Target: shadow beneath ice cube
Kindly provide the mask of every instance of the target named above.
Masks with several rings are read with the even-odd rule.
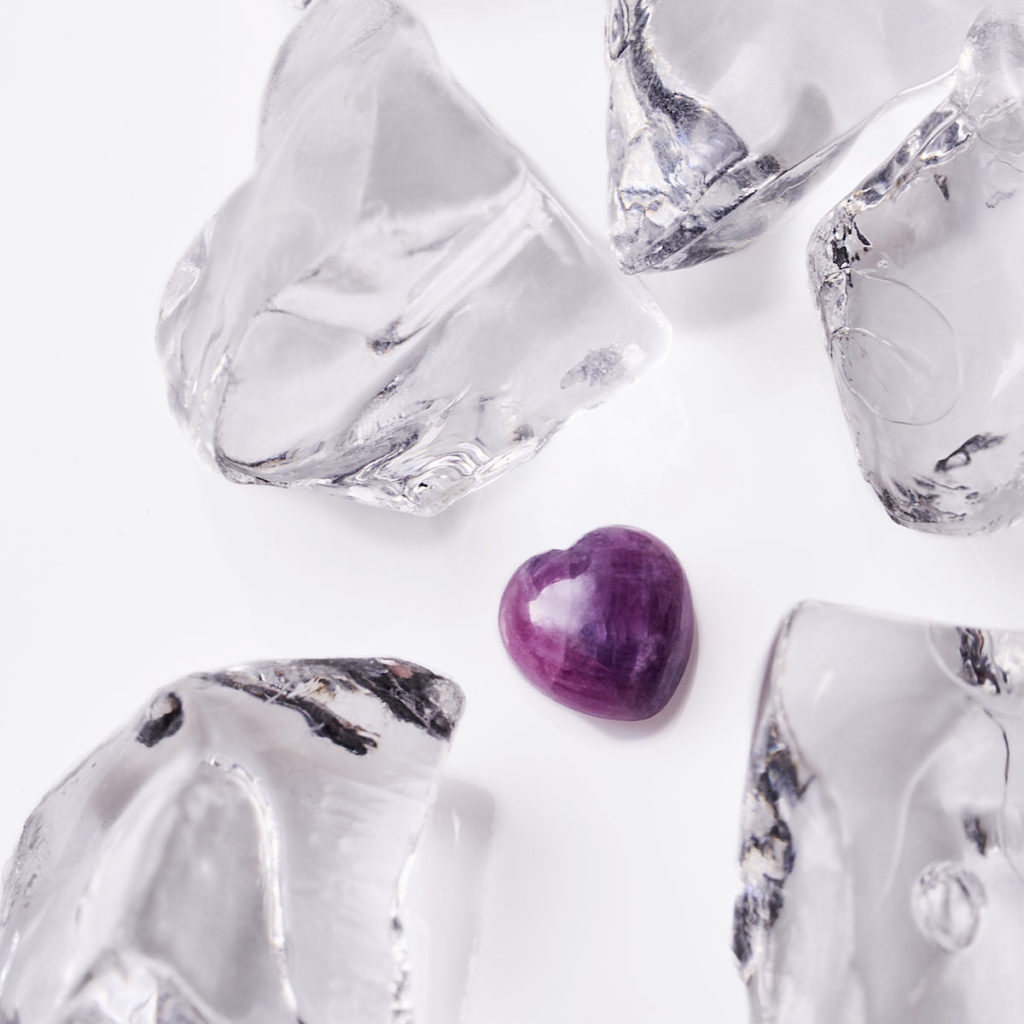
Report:
[[[352,549],[353,544],[418,551],[437,543],[445,543],[458,536],[474,513],[477,495],[470,495],[438,516],[428,518],[362,504],[340,494],[258,486],[241,487],[216,476],[209,470],[201,479],[201,494],[224,548],[228,550],[236,549],[241,563],[250,563],[253,550],[260,550],[264,560],[279,561],[284,565],[303,561],[311,550],[321,554]],[[275,537],[272,547],[265,544],[268,536]]]
[[[321,513],[336,522],[341,521],[349,529],[365,537],[382,540],[388,543],[421,543],[425,540],[446,540],[459,534],[467,518],[471,518],[478,494],[469,494],[435,516],[422,516],[361,503],[341,493],[324,492],[294,493],[319,506]]]
[[[494,798],[482,788],[454,779],[441,780],[437,801],[426,823],[411,866],[401,912],[409,954],[411,996],[417,1024],[457,1024],[464,1020],[472,970],[475,960],[495,816]]]
[[[690,657],[677,690],[663,711],[648,720],[633,722],[626,722],[594,718],[588,720],[600,731],[615,738],[625,740],[638,740],[647,738],[670,727],[681,714],[688,700],[699,661],[700,649],[700,635],[699,624],[695,624],[695,630]]]
[[[677,338],[755,318],[777,303],[780,295],[793,284],[792,277],[803,274],[802,246],[798,246],[792,223],[773,226],[767,234],[748,247],[723,258],[671,273],[644,275],[642,279],[676,329]],[[793,261],[778,257],[779,245],[793,252]]]

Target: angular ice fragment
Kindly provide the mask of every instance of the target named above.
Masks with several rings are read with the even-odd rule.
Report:
[[[405,970],[397,908],[401,876],[435,790],[435,773],[461,709],[462,697],[455,685],[414,665],[390,659],[264,663],[185,679],[157,695],[147,711],[91,754],[31,815],[7,875],[0,935],[0,1020],[32,1024],[224,1024],[326,1024],[404,1020]]]
[[[392,0],[316,0],[282,48],[265,100],[258,165],[253,177],[230,198],[178,266],[165,296],[158,333],[174,405],[203,452],[235,481],[334,489],[371,504],[429,515],[533,455],[575,411],[593,406],[637,377],[663,348],[669,327],[645,291],[624,279],[570,218],[519,152],[442,68],[422,27]]]
[[[1024,779],[1018,769],[1024,750],[1024,635],[900,620],[824,604],[804,604],[793,612],[780,630],[761,696],[743,817],[742,892],[736,904],[734,949],[749,989],[754,1024],[963,1024],[968,1021],[1015,1024],[1024,998],[1018,951],[1024,939]]]
[[[607,40],[611,79],[609,127],[610,195],[613,243],[624,271],[633,272],[682,268],[731,252],[749,243],[799,197],[808,181],[825,170],[870,118],[896,96],[945,74],[955,65],[962,39],[981,4],[976,0],[845,0],[841,3],[766,3],[756,0],[611,0]]]
[[[869,177],[819,225],[810,243],[809,264],[843,406],[853,434],[862,470],[895,522],[927,531],[966,534],[995,529],[1016,520],[1024,511],[1024,296],[1020,282],[1019,257],[1024,219],[1024,15],[1020,8],[987,12],[972,26],[950,99],[920,123],[889,162]]]

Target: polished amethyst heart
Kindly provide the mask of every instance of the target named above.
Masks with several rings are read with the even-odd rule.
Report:
[[[652,534],[615,525],[589,532],[568,550],[554,550],[529,558],[513,575],[503,594],[499,614],[500,631],[507,651],[525,676],[537,687],[562,704],[591,715],[618,720],[643,720],[661,712],[677,689],[690,655],[694,631],[693,605],[687,578],[672,551]]]

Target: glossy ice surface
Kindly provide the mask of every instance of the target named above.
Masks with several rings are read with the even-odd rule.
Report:
[[[1024,783],[1019,767],[1024,750],[1024,634],[896,620],[836,606],[808,604],[797,607],[780,630],[763,689],[743,818],[742,868],[744,887],[736,907],[734,948],[749,988],[755,1024],[963,1024],[968,1021],[1011,1024],[1019,1019],[1024,987],[1018,961],[1024,932]]]
[[[182,680],[156,696],[146,711],[95,751],[46,797],[29,819],[6,880],[0,936],[0,1019],[28,1024],[220,1024],[407,1020],[409,989],[398,907],[399,882],[435,791],[435,773],[461,709],[462,695],[453,684],[405,661],[270,662]]]
[[[869,118],[898,94],[943,75],[955,65],[963,37],[981,5],[977,0],[852,0],[805,3],[798,0],[769,4],[756,0],[611,0],[607,41],[611,75],[609,138],[612,240],[624,270],[630,272],[677,269],[728,253],[749,243],[799,197],[806,182],[826,168]]]
[[[580,230],[514,147],[443,70],[422,27],[392,0],[321,0],[311,5],[282,49],[266,93],[257,171],[226,203],[180,263],[167,289],[158,330],[174,406],[203,451],[234,481],[331,488],[367,503],[429,515],[534,454],[573,413],[596,404],[640,374],[663,348],[669,328],[645,292],[625,281]]]
[[[7,105],[2,219],[8,244],[8,397],[0,412],[8,439],[0,584],[6,677],[0,719],[0,858],[12,852],[22,822],[73,757],[105,736],[162,682],[254,652],[395,652],[457,679],[470,701],[441,780],[470,782],[494,794],[496,815],[467,1024],[747,1024],[746,995],[729,953],[738,825],[756,670],[782,612],[807,593],[929,614],[937,621],[1024,625],[1024,527],[954,544],[894,527],[858,474],[814,323],[802,252],[823,209],[803,201],[767,238],[722,261],[651,280],[676,323],[679,344],[653,372],[565,430],[538,457],[431,520],[375,512],[354,502],[234,486],[197,463],[162,402],[147,335],[161,278],[203,213],[245,175],[256,88],[293,12],[282,0],[53,0],[3,5],[8,59],[0,62]],[[692,584],[700,634],[691,696],[645,724],[605,723],[558,706],[522,679],[502,648],[495,621],[500,591],[519,562],[609,523],[638,524],[674,548]],[[602,5],[591,0],[416,0],[416,8],[454,71],[560,183],[572,181],[572,161],[590,166],[571,198],[595,224],[604,212]],[[422,971],[413,960],[416,1024],[424,1024]],[[409,904],[404,915],[412,956],[417,914]],[[861,174],[883,162],[891,145],[869,157]],[[191,637],[192,655],[168,637]],[[434,940],[451,950],[447,929]]]
[[[1024,225],[1024,12],[1018,8],[986,13],[972,28],[950,99],[918,126],[891,160],[870,177],[823,221],[810,241],[810,268],[843,406],[853,434],[862,470],[894,521],[933,532],[971,533],[999,528],[1024,513],[1024,301],[1018,264]]]
[[[623,720],[646,720],[662,710],[677,690],[690,655],[695,629],[692,598],[686,575],[670,548],[646,532],[623,527],[606,527],[588,533],[568,550],[554,550],[532,557],[516,571],[503,594],[499,615],[501,634],[508,652],[529,681],[560,703],[595,716]]]

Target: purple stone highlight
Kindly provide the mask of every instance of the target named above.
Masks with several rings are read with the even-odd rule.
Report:
[[[530,558],[515,571],[502,596],[499,613],[500,632],[509,655],[529,681],[559,703],[592,716],[619,720],[644,720],[662,711],[678,688],[691,652],[695,623],[691,592],[685,573],[672,551],[656,537],[632,528],[613,526],[589,532],[568,550],[553,550]]]

